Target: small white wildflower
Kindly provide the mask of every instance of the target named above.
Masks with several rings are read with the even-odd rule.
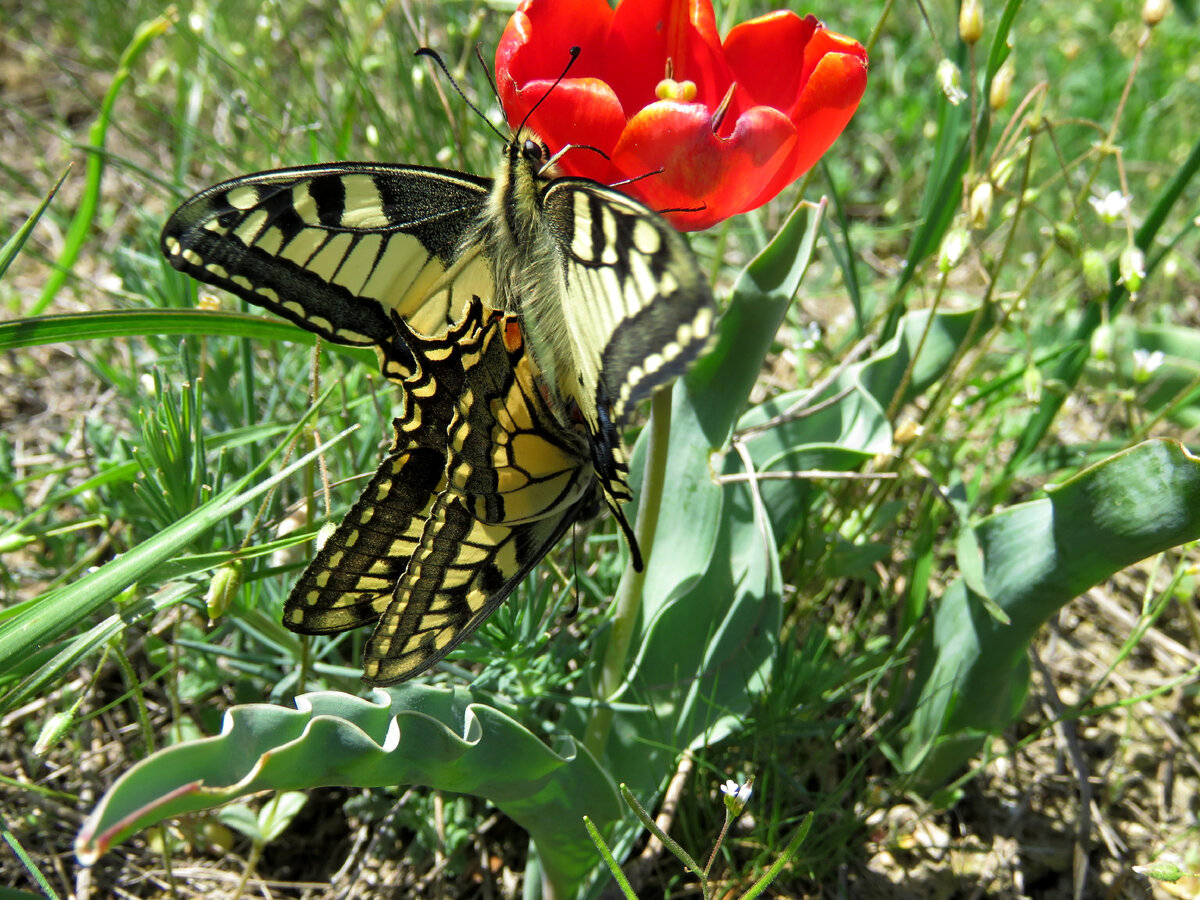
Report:
[[[721,791],[725,795],[724,800],[726,806],[730,813],[735,816],[739,815],[745,807],[752,793],[752,778],[743,785],[732,779],[728,779],[721,787]]]
[[[948,58],[943,58],[937,67],[937,78],[941,89],[951,104],[957,106],[967,99],[967,95],[961,87],[961,73],[957,65]]]
[[[1102,198],[1093,195],[1087,199],[1102,220],[1109,224],[1113,224],[1124,217],[1130,208],[1132,197],[1125,195],[1115,189]]]
[[[1143,348],[1135,348],[1133,352],[1134,365],[1133,376],[1135,383],[1142,384],[1146,383],[1157,369],[1161,366],[1165,358],[1163,351],[1157,350],[1150,352]]]
[[[800,340],[799,345],[801,350],[811,350],[819,346],[822,336],[822,331],[821,327],[818,323],[810,321],[801,327],[799,336]]]

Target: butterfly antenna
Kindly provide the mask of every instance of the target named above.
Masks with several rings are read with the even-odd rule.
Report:
[[[569,49],[570,58],[562,72],[542,97],[531,107],[522,120],[517,130],[518,134],[525,126],[529,119],[536,110],[550,95],[557,86],[566,76],[578,58],[581,52],[581,46],[574,46]]]
[[[601,149],[592,145],[576,144],[567,144],[549,158],[539,171],[544,172],[548,170],[562,157],[568,152],[575,150],[587,150],[592,151],[600,155],[605,160],[611,161],[611,157]]]
[[[475,44],[475,55],[480,64],[493,95],[498,105],[502,108],[503,104],[499,94],[497,86],[492,76],[489,67],[482,54],[482,42]]]
[[[438,53],[430,48],[423,47],[415,50],[414,55],[428,57],[434,60],[441,69],[453,87],[470,109],[478,115],[502,140],[507,142],[508,139],[466,95]],[[492,81],[489,76],[489,84]]]

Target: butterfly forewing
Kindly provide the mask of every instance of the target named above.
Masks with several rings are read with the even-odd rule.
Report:
[[[588,431],[593,462],[607,502],[629,542],[634,565],[641,569],[640,553],[620,505],[632,497],[628,484],[628,463],[619,430],[636,404],[685,370],[706,347],[712,335],[714,308],[711,292],[683,237],[663,219],[619,192],[590,181],[565,178],[548,181],[541,190],[541,215],[546,227],[534,256],[551,257],[555,279],[543,278],[522,307],[533,354],[545,373],[548,387],[560,406],[577,411]],[[510,189],[518,189],[521,179],[509,178]]]
[[[684,371],[704,349],[713,331],[714,306],[709,286],[682,236],[666,222],[626,195],[590,181],[564,178],[550,181],[543,194],[543,213],[552,231],[562,236],[557,245],[564,256],[565,288],[563,319],[571,345],[570,359],[578,371],[579,389],[589,395],[579,400],[584,409],[607,406],[615,424],[624,424],[635,404]],[[556,383],[571,384],[569,375]]]
[[[362,163],[345,163],[327,166],[307,166],[250,175],[217,185],[191,198],[173,214],[162,233],[162,250],[174,267],[264,307],[333,342],[379,348],[390,377],[404,377],[409,357],[390,320],[394,311],[420,333],[433,337],[461,318],[470,296],[492,297],[491,272],[486,261],[462,252],[462,238],[482,213],[491,180],[438,170]]]

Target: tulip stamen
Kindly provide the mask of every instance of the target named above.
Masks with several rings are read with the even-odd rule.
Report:
[[[695,83],[687,80],[680,82],[668,77],[658,83],[655,90],[656,97],[660,100],[672,100],[684,102],[691,102],[696,98],[698,91]]]
[[[711,128],[713,133],[717,133],[729,109],[737,83],[732,82],[722,100],[713,114],[710,121]]]

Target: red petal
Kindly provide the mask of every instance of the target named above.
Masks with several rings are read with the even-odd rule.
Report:
[[[791,122],[777,110],[757,106],[739,118],[730,138],[720,138],[711,131],[710,111],[702,104],[661,101],[642,110],[630,121],[612,156],[619,169],[631,178],[662,170],[622,189],[658,210],[689,210],[665,213],[670,222],[684,230],[700,230],[751,207],[772,179],[779,164],[790,156],[797,137]]]
[[[618,6],[614,15],[605,52],[606,68],[605,80],[610,83],[630,113],[656,102],[655,88],[666,75],[667,59],[671,61],[676,81],[690,80],[698,86],[697,101],[713,108],[720,102],[731,80],[722,53],[710,0],[643,0],[643,2],[624,2]]]
[[[844,74],[846,89],[845,98],[840,102],[857,104],[865,85],[868,62],[866,51],[857,41],[819,26],[804,50],[803,81],[803,92],[806,96],[812,87],[809,83],[817,67],[830,57],[843,57]],[[827,84],[819,89],[826,92],[831,85]],[[840,77],[831,72],[826,77]],[[856,72],[856,66],[862,70]]]
[[[612,10],[604,0],[524,0],[510,19],[496,52],[496,70],[502,102],[507,110],[508,96],[535,79],[554,79],[561,75],[570,58],[569,49],[578,45],[582,51],[570,71],[572,78],[598,76],[601,71],[604,47],[612,17]]]
[[[740,24],[732,29],[723,44],[726,60],[739,87],[744,108],[759,105],[772,107],[788,113],[796,102],[807,76],[801,64],[805,57],[805,49],[818,25],[814,16],[802,18],[789,11],[777,11]]]
[[[853,115],[865,90],[867,76],[866,55],[856,43],[859,53],[827,53],[817,64],[793,113],[793,118],[799,137],[792,156],[768,185],[757,205],[764,203],[814,165],[840,135]]]

